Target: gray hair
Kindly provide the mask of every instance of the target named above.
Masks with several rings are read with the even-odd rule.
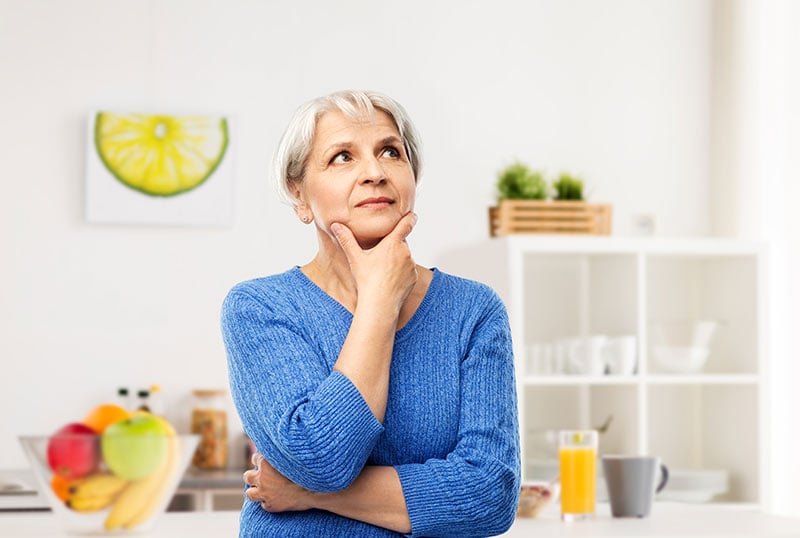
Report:
[[[370,91],[349,90],[337,92],[311,100],[297,109],[291,119],[281,139],[273,161],[273,180],[282,198],[291,204],[298,202],[292,192],[291,183],[303,180],[318,120],[324,113],[339,109],[347,118],[356,119],[373,116],[376,109],[386,112],[393,120],[398,130],[413,172],[415,181],[419,181],[422,166],[420,137],[404,108],[392,98],[380,93]]]

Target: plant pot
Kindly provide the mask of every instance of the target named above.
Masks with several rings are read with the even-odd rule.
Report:
[[[612,205],[608,204],[591,204],[580,201],[506,200],[502,200],[498,206],[489,208],[490,235],[494,237],[512,234],[565,234],[610,235],[611,231]]]

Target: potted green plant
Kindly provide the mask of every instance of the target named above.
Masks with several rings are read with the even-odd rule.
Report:
[[[498,173],[496,186],[498,205],[489,209],[489,231],[491,237],[522,233],[553,234],[581,234],[608,235],[611,231],[611,204],[589,204],[584,201],[583,182],[580,178],[563,172],[550,186],[540,172],[531,169],[521,162],[516,162]],[[552,190],[553,199],[548,201],[548,194]]]
[[[520,162],[516,162],[503,170],[498,175],[497,186],[497,196],[498,202],[505,200],[545,200],[547,197],[547,183],[543,176],[540,172],[531,169],[526,165]]]
[[[557,180],[554,181],[552,185],[554,192],[554,200],[559,201],[583,201],[583,181],[579,178],[566,173],[562,173]]]

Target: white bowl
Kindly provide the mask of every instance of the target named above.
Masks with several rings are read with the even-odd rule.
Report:
[[[652,350],[653,356],[656,362],[660,365],[663,370],[673,373],[695,373],[701,371],[709,356],[709,349],[704,347],[658,346],[654,346]]]

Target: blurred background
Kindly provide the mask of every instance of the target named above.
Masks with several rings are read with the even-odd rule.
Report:
[[[774,470],[766,498],[775,512],[797,513],[800,471],[792,453],[800,438],[790,411],[800,403],[793,386],[800,375],[793,337],[799,314],[800,292],[790,277],[798,271],[800,216],[795,207],[800,181],[800,3],[787,0],[610,0],[425,2],[198,0],[0,0],[0,152],[2,165],[0,295],[0,467],[25,467],[17,435],[49,432],[102,401],[114,399],[118,387],[160,386],[164,413],[180,428],[188,429],[192,388],[227,388],[226,362],[219,326],[220,302],[236,282],[306,263],[315,251],[315,236],[277,197],[268,179],[272,153],[293,109],[308,99],[339,89],[362,88],[386,92],[404,105],[422,133],[425,163],[417,204],[419,223],[410,239],[418,263],[447,270],[448,251],[488,238],[486,208],[494,203],[497,172],[518,159],[554,175],[566,169],[584,177],[588,200],[614,204],[613,236],[639,236],[646,221],[658,237],[729,237],[761,240],[769,243],[769,424],[764,451]],[[90,115],[95,110],[220,114],[231,118],[230,152],[235,174],[234,214],[229,226],[176,226],[88,223],[85,216],[87,135]],[[239,430],[233,417],[231,437]]]

